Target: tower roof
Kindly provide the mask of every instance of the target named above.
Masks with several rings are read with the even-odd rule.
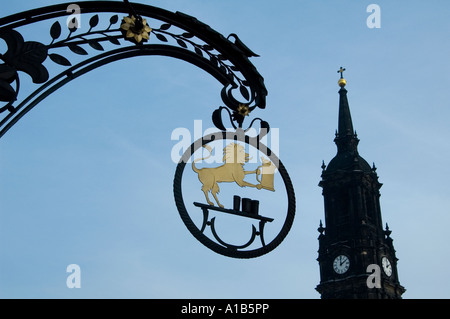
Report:
[[[343,73],[346,69],[342,68],[337,72],[341,74],[338,83],[340,87],[339,94],[339,104],[338,127],[334,141],[337,146],[337,154],[330,162],[326,170],[326,173],[330,173],[339,170],[351,171],[356,170],[371,171],[370,165],[359,155],[357,147],[359,142],[356,132],[354,130],[347,95],[347,91],[345,88],[347,82],[343,77]]]
[[[339,106],[338,129],[338,136],[343,137],[354,134],[353,125],[349,106],[347,96],[347,91],[343,85],[339,91],[340,98],[339,101]]]

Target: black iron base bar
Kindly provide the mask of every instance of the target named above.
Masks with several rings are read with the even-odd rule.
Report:
[[[231,209],[227,209],[210,205],[194,202],[194,205],[203,209],[208,209],[222,212],[226,213],[240,216],[249,218],[256,219],[266,222],[271,222],[275,219],[267,217],[266,217],[259,215],[253,215],[239,211]]]

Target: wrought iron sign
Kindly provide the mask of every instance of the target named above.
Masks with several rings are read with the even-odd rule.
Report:
[[[262,134],[255,137],[248,137],[242,127],[233,132],[223,131],[208,135],[195,142],[184,154],[177,167],[174,182],[174,191],[176,203],[182,219],[192,235],[207,247],[222,255],[238,258],[253,258],[268,253],[281,243],[291,228],[295,213],[295,197],[293,187],[286,169],[276,155],[261,142]],[[207,163],[213,153],[216,159],[221,158],[222,163]]]
[[[206,71],[223,85],[220,95],[224,105],[218,107],[212,114],[213,122],[220,131],[197,142],[184,155],[177,167],[174,182],[175,201],[183,221],[194,236],[209,248],[224,255],[243,258],[256,257],[273,249],[283,240],[290,228],[294,217],[295,203],[293,189],[286,170],[277,157],[260,142],[261,137],[269,131],[269,126],[267,122],[257,118],[250,123],[250,127],[259,120],[261,131],[266,132],[256,137],[249,137],[243,127],[244,121],[255,108],[265,109],[267,92],[263,79],[248,58],[257,56],[234,34],[225,37],[194,17],[178,12],[172,12],[152,6],[125,1],[121,2],[113,1],[89,1],[60,4],[36,9],[0,18],[0,38],[6,45],[6,50],[0,53],[0,138],[40,102],[55,91],[75,79],[90,71],[115,61],[140,56],[160,55],[184,60]],[[219,148],[218,142],[223,142],[223,166],[204,168],[197,157],[193,159],[191,173],[197,176],[204,202],[197,201],[190,203],[202,217],[198,228],[187,212],[182,193],[182,177],[186,164],[202,150],[207,153]],[[233,206],[229,206],[218,194],[219,183],[228,182],[242,187],[251,188],[259,193],[278,193],[277,178],[282,180],[282,187],[287,194],[286,217],[272,216],[273,210],[264,207],[261,201],[264,195],[259,200],[243,198],[238,194],[233,195]],[[241,244],[232,243],[220,234],[218,222],[224,215],[256,221],[259,225],[250,227],[250,239]],[[26,26],[37,24],[48,26],[47,41],[35,41],[26,31]],[[21,81],[25,73],[30,76],[36,88],[28,95],[21,92]],[[248,169],[248,148],[252,148],[262,154],[252,169]],[[222,115],[228,113],[234,132],[227,132],[223,123]],[[88,31],[80,31],[78,27],[81,19],[88,22]],[[51,64],[62,66],[64,71],[53,75]],[[280,226],[280,232],[275,234],[268,224]],[[206,236],[207,227],[211,232],[212,240]],[[254,177],[253,183],[246,180],[249,175]],[[207,155],[198,157],[206,161]],[[238,160],[231,164],[237,155]]]

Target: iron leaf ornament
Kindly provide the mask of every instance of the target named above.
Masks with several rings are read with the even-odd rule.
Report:
[[[19,92],[21,73],[29,74],[35,84],[43,86],[36,91],[46,90],[42,93],[46,96],[56,89],[56,81],[63,79],[65,83],[95,68],[114,60],[140,55],[163,55],[184,60],[205,70],[222,83],[223,88],[220,94],[225,106],[232,114],[233,126],[242,127],[244,121],[255,108],[265,108],[267,92],[263,78],[248,59],[258,55],[248,48],[236,34],[231,34],[226,38],[195,18],[180,12],[171,12],[155,7],[135,3],[108,1],[81,2],[80,18],[87,22],[88,28],[79,30],[77,21],[68,22],[67,3],[32,10],[0,19],[0,39],[4,40],[7,46],[6,52],[0,52],[0,103],[0,114],[0,137],[35,105],[33,98],[38,98],[37,91],[29,96],[21,96]],[[36,41],[28,41],[19,31],[22,26],[36,23],[49,23],[49,39],[47,44]],[[51,62],[64,68],[60,74],[52,74],[61,68],[52,67]]]
[[[5,53],[0,56],[1,60],[8,66],[15,69],[17,71],[22,71],[30,75],[34,83],[38,84],[43,83],[48,80],[49,74],[46,68],[42,64],[47,57],[48,51],[48,47],[39,42],[29,41],[25,42],[24,39],[20,33],[14,30],[0,30],[0,38],[6,42],[8,49]]]

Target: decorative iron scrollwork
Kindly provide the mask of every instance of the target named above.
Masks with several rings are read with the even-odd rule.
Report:
[[[241,187],[252,185],[256,190],[274,191],[274,173],[269,173],[273,167],[277,169],[287,194],[286,217],[266,217],[258,214],[259,201],[242,198],[243,206],[241,210],[235,203],[233,209],[227,209],[219,203],[215,188],[212,193],[219,207],[215,207],[204,190],[208,204],[197,203],[203,213],[203,222],[200,230],[193,222],[186,210],[181,189],[182,174],[188,158],[200,147],[214,141],[214,136],[207,136],[193,144],[190,150],[186,151],[177,167],[174,182],[174,196],[180,216],[193,235],[205,245],[221,254],[238,258],[251,258],[267,253],[279,245],[291,227],[295,212],[295,198],[292,185],[286,169],[274,154],[259,141],[269,130],[268,123],[259,118],[253,119],[247,129],[243,130],[245,120],[255,108],[265,108],[267,92],[263,78],[248,59],[257,56],[234,32],[226,38],[195,18],[180,12],[170,12],[156,7],[134,3],[125,2],[107,1],[91,1],[60,4],[36,9],[0,18],[0,38],[7,44],[6,52],[0,52],[0,138],[26,114],[45,98],[77,77],[112,62],[133,57],[159,55],[181,59],[203,69],[220,82],[223,87],[219,93],[224,104],[213,112],[213,123],[221,130],[216,137],[224,140],[228,136],[222,120],[223,109],[228,113],[235,135],[241,143],[246,143],[263,152],[267,159],[261,158],[262,163],[252,171],[244,171],[241,164],[242,174],[254,174],[257,183],[252,184],[235,176],[226,178],[228,182],[234,181]],[[250,239],[242,244],[231,244],[219,234],[217,216],[208,219],[210,212],[233,215],[259,221],[259,226],[251,225]],[[40,42],[29,39],[30,35],[22,31],[22,27],[39,23],[45,24],[49,31],[48,39]],[[22,73],[28,74],[37,88],[27,96],[21,96],[20,87]],[[88,31],[80,31],[78,21],[70,21],[71,9],[75,6],[79,8],[79,17],[88,22]],[[259,120],[261,128],[259,135],[253,138],[244,134]],[[277,233],[267,242],[267,223],[281,227]],[[204,235],[205,227],[209,225],[214,241]],[[267,212],[279,211],[279,207],[273,209],[263,208]],[[260,247],[256,247],[256,237],[260,238]],[[59,68],[50,67],[52,63],[58,64]],[[54,74],[56,69],[62,68],[59,74]],[[66,26],[60,21],[66,18]]]
[[[66,10],[70,3],[41,8],[17,14],[0,19],[0,38],[6,42],[7,52],[0,52],[0,103],[0,115],[0,137],[41,100],[63,85],[75,78],[100,66],[117,60],[142,55],[163,55],[185,60],[207,71],[223,84],[221,97],[227,109],[233,112],[232,120],[241,128],[245,117],[257,107],[265,109],[267,92],[263,78],[248,59],[257,55],[246,46],[235,33],[226,38],[195,18],[180,12],[171,12],[155,7],[135,3],[106,1],[78,2],[81,9],[80,15],[89,23],[89,29],[82,33],[74,25],[67,25],[66,31],[59,18],[71,14]],[[50,20],[48,44],[27,40],[27,34],[22,35],[19,31],[20,27]],[[42,85],[28,97],[22,97],[19,93],[21,72],[30,75],[34,83]],[[65,67],[65,71],[56,75],[51,75],[47,66],[47,60]],[[74,65],[72,57],[62,53],[61,48],[68,48],[73,55],[87,59]],[[104,13],[113,13],[107,18],[109,23],[106,28],[99,28]],[[88,52],[88,48],[94,49],[97,55]]]

